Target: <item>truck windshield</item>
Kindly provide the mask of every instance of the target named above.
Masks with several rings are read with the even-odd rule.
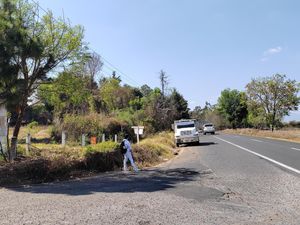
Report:
[[[184,128],[193,128],[194,126],[194,124],[179,124],[181,125],[177,125],[178,130],[179,129]]]

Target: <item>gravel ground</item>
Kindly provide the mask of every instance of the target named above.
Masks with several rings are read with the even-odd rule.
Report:
[[[112,224],[137,224],[141,225],[160,224],[252,224],[300,224],[300,186],[299,177],[289,173],[261,160],[257,163],[257,158],[251,157],[235,164],[225,159],[228,152],[219,154],[220,145],[208,144],[206,145],[184,148],[180,155],[171,161],[158,167],[135,173],[106,173],[96,177],[59,183],[0,189],[0,224]],[[256,163],[254,168],[245,166],[246,163]],[[235,157],[250,157],[246,154],[241,156],[235,155]],[[236,169],[242,164],[243,168]]]

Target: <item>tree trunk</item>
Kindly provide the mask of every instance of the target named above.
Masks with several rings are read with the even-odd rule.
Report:
[[[11,141],[11,144],[9,152],[9,158],[10,162],[14,160],[16,158],[17,154],[17,139],[19,134],[20,128],[21,127],[24,113],[25,107],[26,106],[22,105],[21,106],[17,119],[16,124],[14,129],[13,134]]]
[[[274,131],[275,121],[276,116],[276,112],[274,112],[272,116],[272,120],[271,123],[272,129],[271,127],[272,133]]]

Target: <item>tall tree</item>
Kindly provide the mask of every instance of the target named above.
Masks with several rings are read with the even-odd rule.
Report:
[[[93,90],[96,85],[95,80],[97,75],[101,70],[103,66],[103,63],[100,55],[95,52],[91,53],[86,63],[85,64],[85,70],[90,79],[90,89]]]
[[[289,112],[293,110],[297,110],[300,102],[300,98],[297,95],[300,89],[300,84],[295,80],[287,79],[286,75],[276,74],[272,76],[254,79],[246,86],[246,90],[250,107],[260,108],[263,115],[273,131],[276,124],[281,121],[284,116],[289,115]]]
[[[159,77],[161,85],[161,91],[163,98],[165,97],[167,85],[168,85],[168,76],[167,76],[165,71],[161,70],[160,73]]]
[[[0,0],[0,7],[1,23],[10,24],[4,28],[6,33],[12,33],[15,35],[1,35],[0,43],[4,44],[4,48],[14,46],[13,56],[9,60],[10,65],[14,66],[19,69],[16,80],[17,87],[19,94],[19,100],[14,107],[18,117],[14,128],[12,141],[11,145],[12,155],[15,155],[16,149],[16,142],[22,122],[24,112],[27,106],[29,97],[33,94],[38,86],[46,79],[49,72],[61,65],[67,66],[68,62],[73,62],[84,53],[85,48],[82,41],[83,37],[83,29],[79,26],[72,27],[64,18],[55,19],[49,10],[43,17],[39,13],[39,6],[32,4],[25,0]],[[7,72],[6,76],[10,77],[9,82],[17,76],[12,70],[10,74]],[[0,62],[3,66],[4,61]],[[0,57],[2,61],[4,57]]]
[[[188,119],[189,117],[189,112],[188,103],[180,93],[175,89],[173,89],[171,94],[169,98],[169,106],[171,109],[173,113],[173,117],[171,118],[172,122],[172,124],[174,120],[183,119]]]
[[[232,128],[242,127],[245,126],[247,115],[248,113],[246,101],[246,97],[244,92],[240,92],[237,90],[235,90],[226,89],[221,92],[221,96],[218,99],[218,109],[225,117],[231,125]]]

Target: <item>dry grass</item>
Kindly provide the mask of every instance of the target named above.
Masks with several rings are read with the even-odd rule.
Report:
[[[224,130],[223,133],[234,134],[238,134],[252,136],[270,138],[277,139],[295,142],[299,142],[300,144],[300,129],[288,129],[276,130],[273,132],[269,130],[248,129],[238,129],[234,130],[230,129],[226,129],[228,130]]]
[[[32,138],[41,139],[43,139],[50,138],[52,126],[35,126],[31,128],[28,126],[21,126],[19,134],[18,139],[25,139],[25,138],[29,132],[30,133]],[[13,128],[10,128],[9,131],[9,133],[10,139],[13,133]]]
[[[163,132],[148,138],[141,141],[139,145],[135,144],[134,146],[133,144],[133,152],[139,166],[144,167],[152,166],[156,165],[161,162],[166,161],[170,159],[174,156],[174,150],[175,146],[174,141],[174,137],[173,133],[167,132]]]
[[[29,156],[25,156],[25,144],[18,144],[19,158],[13,163],[0,163],[0,185],[20,184],[45,182],[56,180],[63,180],[76,177],[89,176],[94,173],[115,170],[119,170],[122,166],[123,160],[121,152],[117,148],[118,144],[111,142],[105,142],[91,146],[83,147],[76,145],[68,145],[64,147],[58,144],[33,143]],[[135,159],[139,167],[151,166],[167,160],[173,157],[174,142],[172,133],[162,133],[142,140],[139,145],[136,144],[132,145]],[[32,133],[39,135],[48,129],[47,127],[39,128]],[[46,138],[43,134],[41,138]]]
[[[86,148],[84,148],[80,146],[63,146],[59,144],[53,144],[33,143],[30,152],[30,157],[34,158],[41,157],[50,160],[55,160],[58,158],[62,157],[67,158],[71,160],[79,160],[83,158],[86,151]],[[18,151],[20,151],[24,156],[25,154],[25,144],[19,144],[18,147]]]

